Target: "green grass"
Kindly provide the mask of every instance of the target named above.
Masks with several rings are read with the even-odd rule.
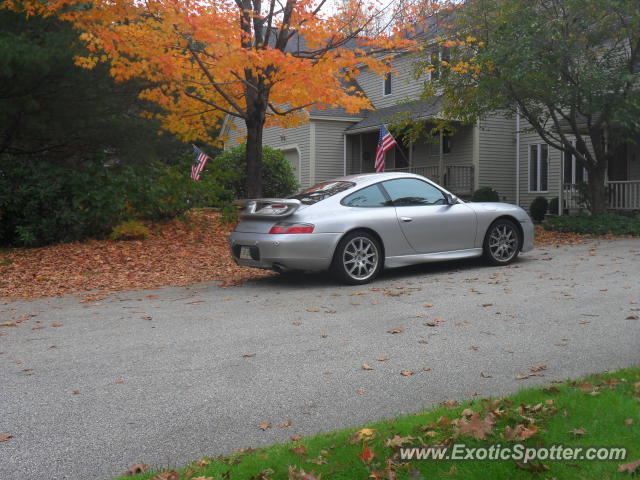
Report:
[[[566,215],[549,218],[543,222],[543,226],[546,230],[567,233],[587,234],[604,235],[608,234],[619,235],[629,235],[640,236],[640,215],[631,216],[627,216],[609,213],[594,215],[581,214],[573,215]]]
[[[359,428],[344,429],[291,442],[213,459],[202,459],[179,471],[181,479],[191,478],[276,480],[289,478],[289,465],[309,471],[314,471],[324,479],[347,480],[372,478],[425,479],[526,479],[531,478],[590,479],[631,478],[630,473],[618,473],[618,466],[640,459],[640,368],[636,367],[597,375],[578,381],[569,381],[549,387],[523,390],[513,395],[496,400],[474,399],[453,408],[440,407],[417,414],[374,423],[361,427],[373,430],[373,435],[367,438],[366,445],[376,456],[368,466],[356,455],[363,452],[363,442],[355,438]],[[430,460],[403,462],[394,457],[397,449],[384,443],[395,435],[414,437],[405,446],[435,445],[451,442],[477,447],[498,443],[505,445],[517,443],[504,438],[505,427],[513,428],[518,424],[537,428],[537,433],[521,442],[527,446],[550,446],[561,443],[567,446],[622,446],[628,449],[627,460],[611,461],[554,461],[534,462],[538,466],[542,465],[549,469],[537,474],[518,467],[514,461],[438,461]],[[489,412],[495,413],[495,424],[483,442],[461,433],[449,420],[469,418],[465,408],[479,412],[481,419]],[[147,474],[123,478],[149,479],[158,474]],[[575,429],[585,429],[585,435],[570,433]],[[378,471],[378,476],[369,476]]]

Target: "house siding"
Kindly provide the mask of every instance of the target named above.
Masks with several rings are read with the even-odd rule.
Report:
[[[298,181],[302,187],[306,187],[310,186],[310,123],[306,123],[297,127],[284,129],[280,127],[269,127],[264,129],[263,136],[263,145],[278,149],[297,147],[300,154],[300,177]],[[231,137],[225,146],[226,148],[235,146],[245,141],[246,130],[242,121],[238,119],[234,119]]]
[[[313,120],[315,127],[315,138],[316,152],[315,163],[316,167],[315,178],[316,183],[332,179],[344,175],[344,152],[343,145],[344,139],[343,137],[344,131],[353,123],[340,121]]]
[[[414,100],[418,98],[423,88],[423,81],[417,80],[414,75],[414,67],[415,57],[410,54],[406,54],[397,57],[392,61],[392,65],[395,70],[392,79],[392,90],[390,95],[383,96],[383,75],[369,70],[365,70],[358,75],[357,82],[376,109],[388,107],[392,106],[407,100]]]
[[[528,210],[534,198],[542,196],[549,200],[559,196],[561,187],[560,182],[562,159],[562,152],[550,146],[549,147],[548,192],[531,192],[529,189],[529,149],[530,145],[546,143],[535,133],[525,133],[520,135],[520,176],[519,180],[520,192],[520,204],[524,209]]]
[[[495,188],[499,194],[501,200],[511,203],[516,203],[516,142],[515,119],[507,117],[503,114],[498,114],[479,120],[479,157],[478,188],[487,186]]]

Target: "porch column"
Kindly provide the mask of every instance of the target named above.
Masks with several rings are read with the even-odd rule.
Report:
[[[444,184],[444,168],[443,145],[443,133],[440,129],[439,136],[440,143],[439,148],[439,184],[444,187],[446,188]]]
[[[363,142],[362,133],[360,133],[359,135],[358,133],[359,141],[359,169],[358,173],[362,173],[363,163]]]

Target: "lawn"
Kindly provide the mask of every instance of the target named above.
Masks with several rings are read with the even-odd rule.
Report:
[[[295,437],[289,443],[240,452],[228,457],[199,459],[181,470],[121,477],[126,478],[168,480],[191,479],[263,480],[290,479],[406,479],[413,480],[439,478],[448,479],[495,479],[518,478],[594,479],[629,478],[632,471],[640,472],[640,367],[591,376],[577,381],[567,381],[542,388],[526,389],[508,397],[496,399],[472,399],[461,404],[449,401],[434,409],[417,414],[300,439]],[[607,461],[486,461],[400,461],[398,453],[398,446],[450,445],[455,443],[478,447],[500,443],[503,447],[520,443],[528,447],[552,446],[556,444],[581,447],[627,447],[626,459]],[[533,367],[532,375],[545,367]],[[287,428],[282,426],[262,426],[262,428]]]

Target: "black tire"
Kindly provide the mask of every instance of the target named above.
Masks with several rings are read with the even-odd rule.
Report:
[[[331,266],[331,272],[341,282],[353,285],[360,285],[368,283],[377,277],[383,265],[384,260],[382,246],[375,236],[366,231],[359,230],[351,232],[346,235],[341,239],[336,248]]]
[[[492,223],[486,232],[483,244],[483,254],[485,259],[492,265],[507,265],[513,262],[519,254],[522,242],[520,231],[514,222],[506,218],[504,219],[499,219]]]

